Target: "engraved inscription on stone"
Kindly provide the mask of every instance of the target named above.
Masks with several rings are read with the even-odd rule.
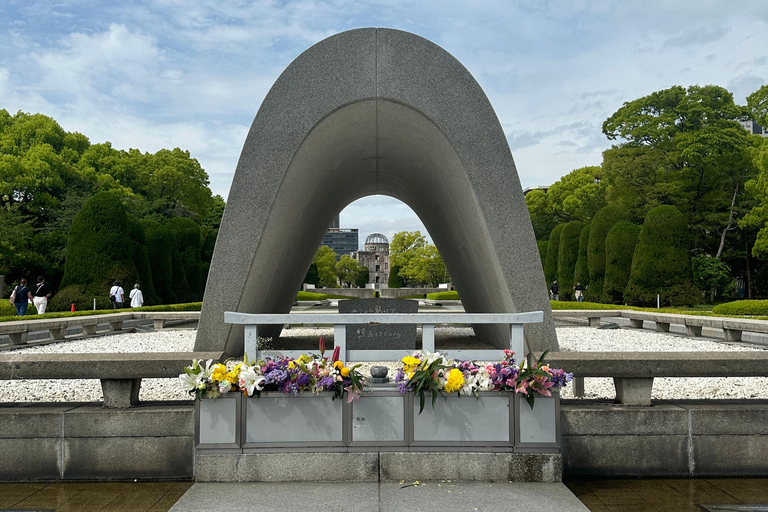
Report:
[[[347,326],[347,349],[356,350],[378,350],[397,349],[414,350],[416,345],[416,325],[410,325],[396,324],[392,325],[374,324],[355,324]],[[339,313],[418,313],[418,302],[404,299],[379,299],[367,299],[345,300],[339,301]]]

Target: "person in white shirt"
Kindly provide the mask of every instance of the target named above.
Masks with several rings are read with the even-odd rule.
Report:
[[[137,282],[129,294],[131,300],[130,305],[133,308],[135,308],[143,306],[143,294],[139,288],[139,284]]]
[[[112,303],[113,309],[119,309],[123,307],[124,294],[124,290],[120,285],[119,281],[115,280],[110,290],[110,299]]]

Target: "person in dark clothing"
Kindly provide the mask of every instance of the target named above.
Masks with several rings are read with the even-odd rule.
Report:
[[[583,302],[583,292],[584,288],[580,283],[580,281],[577,281],[573,288],[575,297],[577,302]]]
[[[559,287],[557,283],[557,279],[555,279],[550,286],[550,299],[555,301],[559,300]]]
[[[26,279],[22,278],[19,285],[15,289],[13,293],[14,297],[13,303],[16,310],[17,316],[25,316],[29,302],[33,297],[29,289],[26,285],[27,283]]]

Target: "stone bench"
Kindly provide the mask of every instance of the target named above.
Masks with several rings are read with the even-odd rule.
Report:
[[[616,390],[616,402],[627,405],[650,405],[653,381],[654,377],[763,377],[768,376],[768,351],[747,351],[743,352],[549,352],[545,362],[554,368],[562,368],[568,372],[573,372],[576,380],[586,377],[613,377]],[[579,387],[583,396],[583,380],[574,383],[574,395],[579,396]],[[540,354],[534,356],[538,359]]]
[[[153,320],[154,329],[159,330],[165,328],[166,323],[170,321],[197,321],[200,317],[200,311],[179,311],[177,312],[132,312],[132,319],[148,319]]]
[[[218,361],[222,358],[222,352],[182,352],[165,353],[78,353],[56,354],[0,354],[0,380],[25,379],[97,379],[101,381],[105,408],[125,408],[138,405],[139,390],[142,378],[173,378],[182,373],[185,366],[189,366],[193,359],[213,360]]]
[[[623,310],[552,310],[553,318],[556,320],[562,320],[570,318],[587,318],[590,326],[596,327],[600,325],[601,318],[606,317],[621,317]]]
[[[637,311],[629,310],[622,310],[622,317],[629,319],[632,327],[642,329],[644,321],[653,321],[656,325],[656,330],[660,332],[669,332],[670,323],[684,325],[688,336],[701,336],[702,328],[705,327],[723,330],[725,340],[729,342],[740,342],[744,331],[764,334],[768,333],[768,322],[760,320],[704,316],[673,314]]]

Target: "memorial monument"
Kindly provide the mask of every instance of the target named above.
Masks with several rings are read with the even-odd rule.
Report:
[[[517,312],[543,310],[544,323],[525,326],[529,350],[558,349],[541,263],[518,176],[504,133],[490,103],[475,79],[454,57],[430,41],[410,33],[391,29],[363,28],[336,34],[307,49],[288,66],[265,97],[245,142],[224,213],[208,277],[195,350],[224,350],[229,357],[243,354],[243,327],[225,324],[223,312],[288,313],[311,260],[333,218],[350,202],[368,195],[381,194],[395,197],[410,206],[423,222],[441,254],[467,312]],[[474,326],[478,337],[500,349],[509,346],[509,331],[502,326]]]

